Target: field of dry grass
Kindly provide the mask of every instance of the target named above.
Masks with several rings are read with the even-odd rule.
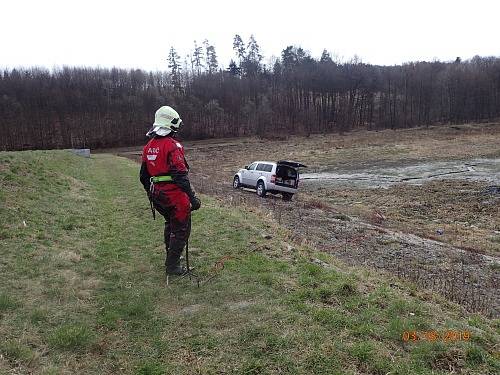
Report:
[[[397,165],[419,161],[426,161],[500,157],[500,123],[466,125],[378,131],[357,131],[341,135],[337,134],[313,135],[309,137],[291,136],[284,140],[262,139],[252,138],[187,142],[188,156],[194,171],[206,170],[212,175],[224,172],[231,172],[253,160],[276,160],[283,157],[299,160],[308,165],[312,171],[323,170],[336,166],[346,169],[359,169],[366,166]]]
[[[488,193],[488,184],[461,180],[442,180],[427,183],[421,186],[417,186],[405,184],[393,186],[387,189],[337,189],[333,195],[328,189],[316,191],[316,194],[326,200],[340,211],[352,216],[358,217],[364,221],[380,226],[404,232],[413,233],[419,236],[450,244],[459,248],[496,256],[500,256],[500,200],[497,194]]]
[[[228,194],[233,174],[239,168],[255,160],[268,160],[289,159],[301,161],[309,166],[306,172],[339,169],[345,171],[387,166],[401,166],[423,162],[450,160],[468,160],[478,158],[500,158],[500,124],[488,124],[435,127],[431,128],[373,132],[361,131],[341,136],[337,134],[292,137],[284,141],[255,139],[202,141],[186,143],[188,158],[192,166],[192,175],[198,190],[218,192],[222,195]],[[487,193],[488,184],[480,181],[446,180],[434,180],[419,186],[401,184],[385,189],[365,189],[354,186],[339,188],[320,184],[305,184],[296,200],[320,199],[346,215],[358,217],[371,223],[416,234],[478,252],[498,255],[500,251],[500,204],[498,196]]]

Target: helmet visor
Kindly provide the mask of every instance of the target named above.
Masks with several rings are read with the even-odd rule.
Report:
[[[171,122],[171,129],[175,131],[178,131],[179,129],[183,124],[182,120],[179,118],[174,118]]]

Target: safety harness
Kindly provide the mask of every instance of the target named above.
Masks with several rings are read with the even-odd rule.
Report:
[[[173,179],[171,175],[161,175],[157,176],[154,176],[150,177],[150,192],[149,197],[150,205],[153,217],[154,221],[155,219],[155,210],[153,201],[154,189],[155,191],[154,184],[157,183],[172,183]]]
[[[168,175],[161,175],[157,176],[154,176],[150,178],[150,182],[152,183],[167,182],[173,182],[173,180],[172,176]]]

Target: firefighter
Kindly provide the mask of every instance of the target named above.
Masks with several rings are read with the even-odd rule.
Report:
[[[143,150],[140,174],[140,180],[150,199],[153,209],[153,215],[155,208],[165,219],[164,237],[166,252],[165,266],[167,275],[182,275],[187,271],[185,267],[180,267],[180,256],[189,237],[191,228],[191,212],[200,208],[201,204],[191,187],[188,177],[189,166],[185,159],[183,146],[175,137],[179,129],[182,125],[182,121],[178,113],[172,108],[168,106],[163,106],[155,112],[155,121],[152,128],[146,134],[150,139]]]

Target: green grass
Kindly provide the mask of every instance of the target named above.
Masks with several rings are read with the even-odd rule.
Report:
[[[80,350],[89,347],[93,340],[94,335],[89,327],[78,324],[67,324],[59,327],[52,333],[48,337],[48,341],[49,345],[55,348],[69,350]]]
[[[97,155],[90,159],[80,158],[63,151],[0,153],[0,338],[0,373],[155,374],[447,374],[451,368],[462,374],[485,374],[498,372],[499,321],[464,313],[455,305],[427,293],[416,292],[412,286],[367,270],[348,268],[327,255],[301,245],[289,255],[285,241],[289,234],[265,216],[222,205],[219,201],[202,195],[203,208],[193,215],[193,230],[190,245],[193,262],[202,278],[210,277],[215,262],[224,256],[230,256],[216,278],[200,288],[186,279],[166,286],[163,267],[162,220],[152,220],[147,201],[138,180],[138,166],[131,161],[108,155]],[[471,331],[471,340],[450,342],[403,342],[402,335],[405,330],[444,332],[448,329]],[[336,266],[328,270],[310,262],[312,256]],[[272,233],[272,240],[265,240],[261,233]]]
[[[10,310],[11,310],[15,309],[18,305],[19,304],[8,295],[2,293],[1,295],[0,293],[0,313]]]

